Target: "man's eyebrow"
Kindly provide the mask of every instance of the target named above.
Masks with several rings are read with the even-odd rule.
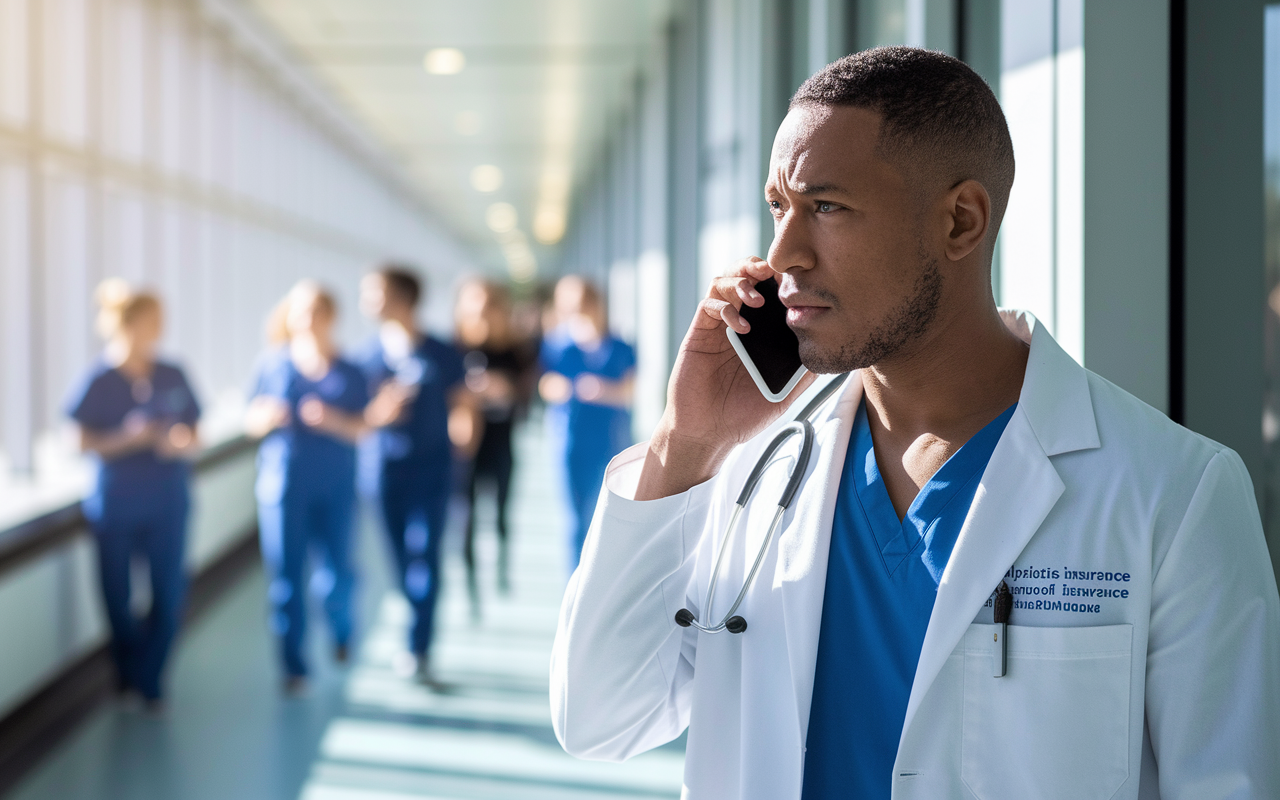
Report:
[[[835,185],[821,184],[809,184],[801,182],[794,182],[790,188],[791,192],[804,196],[809,196],[821,194],[849,194],[849,190],[843,188]]]

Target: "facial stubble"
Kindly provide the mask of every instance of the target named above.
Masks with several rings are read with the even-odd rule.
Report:
[[[846,341],[835,351],[820,349],[812,338],[799,331],[801,359],[807,369],[818,374],[836,374],[864,368],[884,362],[907,350],[927,333],[937,315],[942,293],[942,276],[937,259],[925,254],[921,247],[921,270],[911,294],[898,306],[886,315],[880,324],[860,342]]]

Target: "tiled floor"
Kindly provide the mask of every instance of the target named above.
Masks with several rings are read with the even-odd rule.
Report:
[[[393,675],[391,663],[402,647],[408,607],[387,587],[381,533],[366,524],[359,549],[363,568],[362,603],[367,630],[349,669],[332,666],[321,616],[313,612],[310,639],[315,675],[304,698],[283,698],[264,613],[264,584],[260,571],[245,580],[184,635],[172,667],[168,715],[156,720],[114,705],[104,707],[9,795],[16,800],[465,800],[592,800],[607,798],[676,798],[680,792],[683,748],[677,743],[623,764],[581,762],[562,753],[550,728],[547,689],[548,661],[563,578],[559,510],[547,458],[532,425],[521,441],[522,462],[514,499],[514,593],[502,598],[493,589],[494,543],[482,509],[480,550],[485,603],[480,621],[472,621],[456,546],[450,548],[435,663],[448,691],[435,694]]]

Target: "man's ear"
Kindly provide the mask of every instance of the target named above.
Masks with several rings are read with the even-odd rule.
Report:
[[[963,181],[952,188],[946,197],[945,208],[948,224],[945,246],[946,255],[950,261],[960,261],[979,247],[987,234],[991,218],[991,200],[984,186],[977,181],[971,179]]]

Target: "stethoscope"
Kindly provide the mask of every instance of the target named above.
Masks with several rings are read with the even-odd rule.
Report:
[[[694,614],[686,608],[681,608],[675,615],[675,623],[682,627],[692,627],[705,633],[717,633],[725,630],[738,635],[747,629],[747,621],[736,613],[756,577],[785,511],[789,508],[803,481],[812,452],[815,433],[809,418],[845,381],[847,373],[829,382],[797,416],[795,420],[780,430],[759,458],[737,498],[728,523],[723,534],[703,608],[710,615],[723,562],[739,518],[777,450],[794,435],[802,436],[800,451],[782,493],[775,513],[750,571],[732,605],[717,624],[708,626],[699,623]]]

